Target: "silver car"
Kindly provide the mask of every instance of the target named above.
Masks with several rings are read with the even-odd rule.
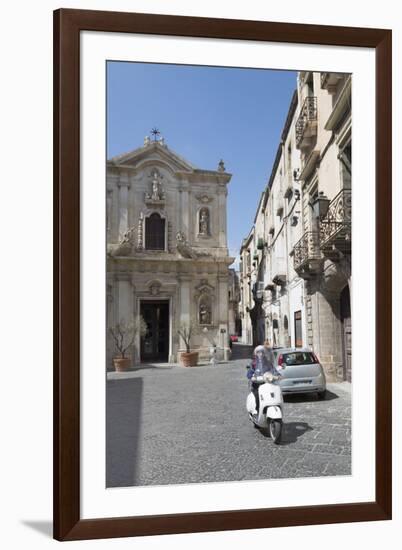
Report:
[[[314,352],[307,348],[275,348],[273,352],[275,359],[275,365],[282,377],[279,382],[283,394],[307,393],[316,392],[320,399],[324,399],[326,394],[326,380],[323,368]]]

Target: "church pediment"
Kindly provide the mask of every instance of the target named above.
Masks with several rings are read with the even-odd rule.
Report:
[[[166,167],[173,173],[182,172],[194,172],[196,167],[175,153],[165,145],[161,145],[160,142],[150,142],[142,147],[121,155],[111,158],[108,162],[108,166],[123,167],[129,167],[135,169],[145,169],[148,165]]]

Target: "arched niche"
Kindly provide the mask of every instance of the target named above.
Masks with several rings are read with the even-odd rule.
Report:
[[[215,294],[214,293],[214,287],[210,285],[206,279],[202,279],[195,289],[195,295],[194,295],[196,307],[198,324],[202,326],[212,326],[214,321],[213,315],[214,307]]]
[[[199,297],[198,304],[198,319],[199,325],[205,326],[209,326],[213,324],[212,321],[212,312],[213,314],[212,305],[212,298],[210,294],[204,293]]]
[[[197,232],[199,237],[207,238],[211,236],[211,215],[210,208],[206,206],[202,206],[198,211],[197,228]]]

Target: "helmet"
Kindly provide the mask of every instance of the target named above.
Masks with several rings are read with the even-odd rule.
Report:
[[[265,352],[265,349],[263,345],[258,345],[254,350],[254,355],[255,355],[259,352]]]

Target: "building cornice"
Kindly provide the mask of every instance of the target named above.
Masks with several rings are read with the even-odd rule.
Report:
[[[291,100],[287,116],[283,130],[281,136],[282,141],[285,142],[287,138],[293,118],[298,104],[298,97],[297,90],[295,89]]]
[[[305,165],[298,179],[303,180],[303,181],[307,180],[313,171],[317,164],[320,157],[320,152],[318,149],[314,149],[310,154],[306,161]]]
[[[248,247],[249,244],[253,237],[254,237],[255,227],[253,226],[250,231],[247,237],[243,240],[240,250],[240,252]]]
[[[324,127],[327,130],[332,131],[336,129],[336,128],[342,120],[346,111],[351,109],[351,77],[349,76],[340,94]]]

